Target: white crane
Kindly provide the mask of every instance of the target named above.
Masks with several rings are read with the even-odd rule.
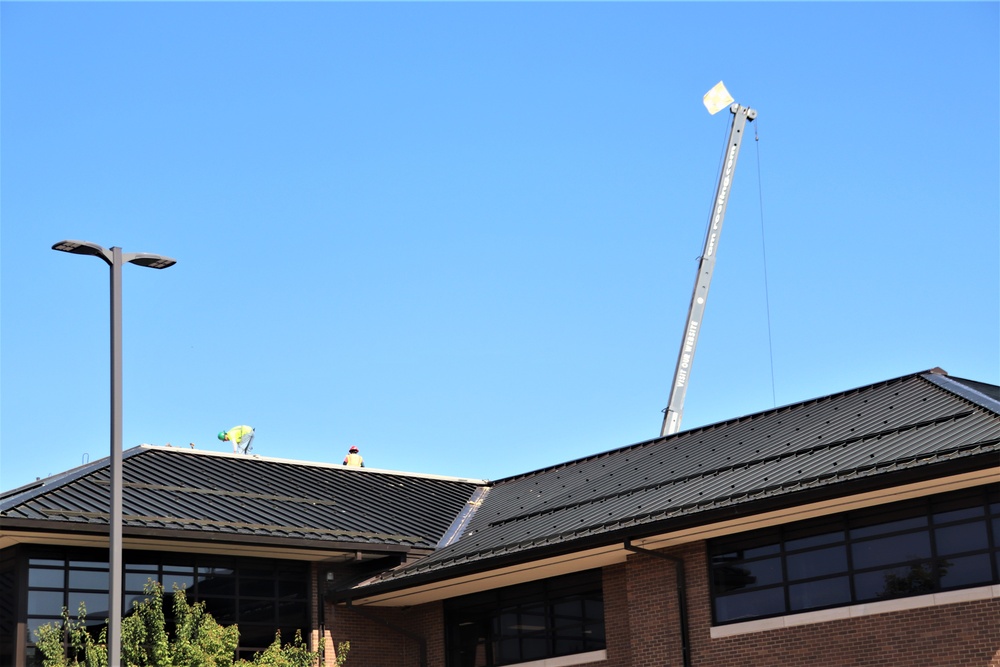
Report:
[[[721,81],[703,97],[705,106],[713,115],[728,105],[733,117],[724,159],[714,199],[707,232],[679,352],[668,405],[664,412],[661,436],[679,432],[687,388],[716,259],[724,219],[746,122],[756,119],[756,111],[735,103]]]

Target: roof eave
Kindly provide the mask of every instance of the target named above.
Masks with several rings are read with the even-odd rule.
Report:
[[[640,541],[668,533],[683,532],[694,528],[796,508],[800,506],[826,503],[834,499],[893,490],[944,479],[963,478],[968,486],[1000,481],[1000,471],[995,452],[980,454],[914,468],[907,468],[870,477],[852,479],[753,500],[743,503],[606,531],[565,541],[450,565],[425,572],[419,572],[398,580],[375,582],[345,590],[331,591],[330,599],[336,603],[367,599],[451,580],[542,560],[567,556],[575,553],[622,543],[626,539]]]

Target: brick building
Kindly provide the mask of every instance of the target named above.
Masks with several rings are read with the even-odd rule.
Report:
[[[494,665],[615,667],[763,665],[897,665],[1000,666],[1000,387],[949,376],[935,369],[639,443],[498,481],[462,479],[143,446],[124,453],[124,589],[128,599],[145,576],[183,584],[223,622],[241,626],[241,654],[254,652],[274,629],[306,629],[313,646],[325,645],[328,665],[337,641],[350,640],[349,667],[485,667]],[[35,665],[29,631],[81,598],[107,606],[107,461],[100,461],[0,496],[0,665]]]

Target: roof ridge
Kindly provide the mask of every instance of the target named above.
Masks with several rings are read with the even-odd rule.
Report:
[[[734,470],[772,463],[838,447],[844,447],[853,443],[871,439],[877,439],[885,436],[965,418],[973,414],[971,410],[958,413],[846,438],[799,449],[733,463],[630,488],[584,500],[538,509],[490,522],[486,526],[491,528],[556,511],[585,506],[599,502],[659,488],[668,485],[682,483],[716,475]]]
[[[660,436],[548,466],[531,471],[493,480],[490,485],[495,486],[527,478],[603,457],[651,445],[658,442],[680,438],[715,429],[743,421],[761,419],[770,415],[806,406],[810,404],[838,399],[850,394],[867,391],[873,391],[877,388],[933,374],[938,378],[942,374],[947,377],[947,372],[937,367],[932,369],[883,380],[823,396],[818,396],[788,404],[700,426],[666,436]]]
[[[174,454],[185,455],[216,456],[215,457],[256,460],[273,463],[292,465],[314,468],[325,468],[343,470],[351,473],[372,474],[383,474],[403,477],[471,483],[482,486],[489,484],[489,480],[473,478],[375,468],[370,467],[360,468],[345,466],[339,463],[310,461],[263,456],[256,454],[249,455],[214,451],[161,446],[143,444],[132,449],[152,450]]]

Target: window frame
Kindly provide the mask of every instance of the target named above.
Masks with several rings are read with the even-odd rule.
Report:
[[[1000,483],[835,514],[709,540],[706,546],[713,626],[723,625],[891,599],[1000,583]],[[825,552],[829,555],[839,551],[837,565],[818,559]],[[967,541],[959,547],[954,545],[959,535]],[[808,574],[810,564],[820,569]]]
[[[273,642],[276,630],[281,630],[283,642],[291,640],[296,629],[300,629],[306,639],[312,631],[311,570],[307,562],[251,557],[127,550],[123,554],[122,596],[123,614],[131,611],[132,601],[144,598],[143,587],[149,578],[163,585],[165,597],[171,595],[173,582],[184,585],[188,602],[206,602],[206,608],[221,625],[240,625],[240,642],[237,657],[249,659],[256,653],[264,650]],[[24,617],[27,623],[26,654],[30,665],[36,653],[33,630],[40,625],[61,622],[61,607],[66,606],[71,618],[76,618],[77,610],[76,600],[82,595],[103,595],[107,607],[108,550],[72,547],[35,547],[23,550],[26,574]],[[32,598],[37,593],[61,596],[59,609],[31,611]],[[99,587],[69,585],[74,573],[103,575]],[[97,609],[87,605],[87,624],[97,630],[104,625],[108,609]],[[31,583],[32,571],[43,573],[60,573],[62,585],[55,585],[56,574],[49,574],[47,580]],[[172,631],[172,604],[165,599],[164,608],[168,631]],[[249,620],[245,617],[250,610],[258,615],[268,610],[267,616]],[[227,611],[221,613],[221,605],[226,605]],[[220,590],[211,590],[218,584]]]
[[[446,661],[447,667],[463,667],[474,665],[497,667],[598,651],[606,648],[603,571],[601,568],[490,590],[450,599],[444,602]],[[470,649],[475,652],[470,662],[467,653]]]

